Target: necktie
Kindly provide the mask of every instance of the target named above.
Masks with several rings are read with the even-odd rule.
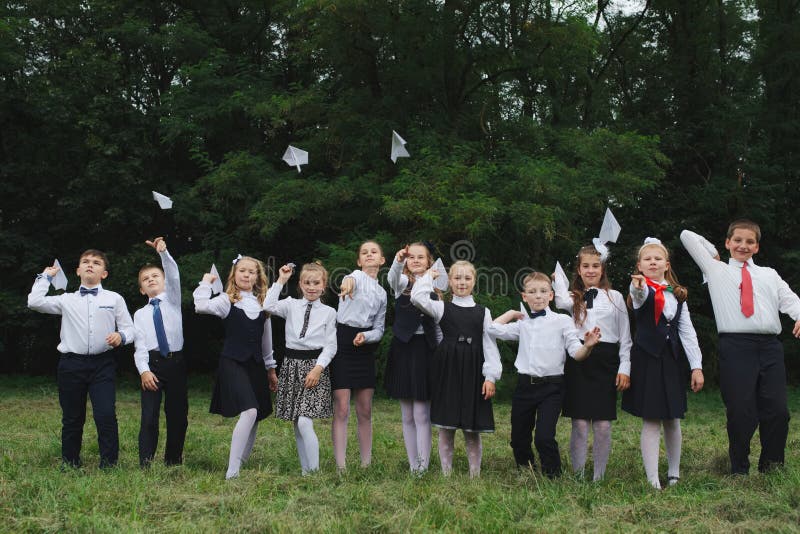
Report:
[[[583,299],[586,303],[586,309],[593,309],[593,299],[597,296],[598,292],[598,288],[593,288],[586,290],[583,296]]]
[[[302,328],[299,337],[302,338],[305,336],[309,323],[310,314],[313,302],[308,302],[304,316],[304,320]]]
[[[168,342],[164,326],[162,314],[160,308],[160,299],[154,298],[149,301],[153,309],[153,322],[158,343],[159,351],[162,356],[167,356],[170,351]]]
[[[747,267],[747,263],[745,262],[742,267],[742,278],[740,288],[741,294],[740,298],[741,310],[744,316],[750,318],[754,313],[753,290],[752,279]]]
[[[546,314],[546,309],[542,309],[542,310],[534,312],[533,311],[529,312],[529,317],[532,319],[543,316]]]
[[[93,296],[97,296],[98,292],[98,288],[96,288],[88,289],[84,287],[80,287],[80,296],[84,296],[88,294],[90,294]]]
[[[646,285],[655,290],[655,305],[654,309],[655,323],[658,324],[664,308],[665,302],[664,290],[669,290],[668,286],[664,286],[646,277],[645,276]]]

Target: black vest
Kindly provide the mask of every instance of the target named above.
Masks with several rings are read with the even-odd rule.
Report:
[[[657,325],[654,318],[655,308],[655,290],[648,288],[648,295],[644,304],[639,308],[634,310],[634,316],[636,320],[636,332],[634,338],[634,342],[654,357],[660,357],[666,343],[671,343],[673,356],[677,359],[684,357],[684,352],[679,335],[678,326],[684,303],[678,302],[676,313],[672,320],[667,320],[663,312]]]
[[[262,311],[256,319],[250,319],[242,309],[232,305],[229,314],[223,321],[225,328],[225,339],[221,356],[245,363],[250,357],[258,361],[263,361],[262,342],[266,312]]]
[[[428,344],[431,348],[437,346],[436,331],[436,325],[432,318],[423,313],[412,304],[409,293],[405,292],[395,299],[395,317],[392,329],[394,336],[403,342],[407,343],[413,337],[421,324]],[[431,300],[438,300],[438,296],[435,292],[431,292]]]

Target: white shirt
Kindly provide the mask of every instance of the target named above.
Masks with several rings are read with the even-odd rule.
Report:
[[[407,275],[403,273],[405,265],[405,261],[399,262],[395,258],[389,271],[387,277],[387,281],[394,294],[395,300],[399,297],[407,290],[409,283],[409,279]],[[438,344],[443,338],[440,327],[437,324],[435,328],[435,336]],[[424,329],[421,323],[420,325],[414,334],[417,335],[424,334]]]
[[[222,293],[213,298],[211,296],[213,291],[211,285],[201,281],[193,293],[195,308],[196,313],[213,315],[225,319],[230,312],[231,306],[230,298],[226,293]],[[239,291],[241,299],[232,305],[243,311],[250,320],[256,319],[263,309],[255,296],[250,291]],[[261,344],[263,361],[267,370],[277,367],[273,354],[271,327],[271,322],[269,316],[265,320]]]
[[[570,316],[553,312],[547,308],[545,315],[533,319],[527,318],[507,324],[492,323],[489,328],[490,333],[500,339],[520,342],[515,365],[518,373],[540,377],[564,375],[565,351],[573,358],[582,345],[573,321]]]
[[[575,325],[578,330],[579,339],[583,340],[586,332],[591,330],[596,326],[600,328],[603,342],[620,344],[619,352],[620,362],[618,373],[630,376],[630,351],[632,344],[628,312],[624,298],[621,293],[615,290],[605,290],[596,288],[597,292],[591,309],[586,308],[586,316],[583,325]],[[556,308],[568,311],[572,316],[573,304],[574,304],[571,293],[560,285],[555,295]]]
[[[748,318],[741,313],[740,290],[742,263],[731,258],[727,264],[714,258],[717,254],[713,246],[704,237],[685,229],[680,235],[683,245],[708,279],[708,288],[712,303],[718,332],[725,333],[780,334],[781,330],[780,312],[786,313],[795,321],[800,320],[800,299],[774,269],[755,265],[751,259],[747,262],[753,285],[754,314]]]
[[[486,307],[482,332],[482,344],[484,355],[484,363],[482,369],[482,373],[486,380],[495,383],[500,379],[502,372],[499,350],[494,339],[489,333],[489,327],[492,323],[490,311]],[[438,324],[444,313],[444,302],[439,300],[432,300],[429,295],[433,290],[431,275],[426,273],[423,277],[417,279],[412,288],[410,299],[415,306],[428,315]],[[474,298],[470,295],[465,297],[452,296],[452,304],[461,307],[475,307]]]
[[[278,300],[284,285],[276,281],[268,290],[263,306],[265,310],[286,320],[285,335],[286,347],[295,350],[310,350],[323,349],[316,362],[324,368],[329,365],[337,351],[336,324],[336,310],[324,304],[318,299],[313,301],[305,336],[301,339],[299,335],[303,327],[305,314],[309,301],[304,298],[299,299],[290,297]]]
[[[337,322],[359,328],[371,328],[363,332],[366,343],[376,343],[380,341],[384,332],[387,301],[387,294],[377,281],[360,270],[355,270],[344,278],[352,278],[355,282],[354,290],[352,296],[340,297],[337,315]]]
[[[690,365],[690,369],[702,369],[702,356],[697,337],[696,332],[692,324],[687,302],[684,302],[683,309],[678,324],[678,331],[681,343],[683,347]],[[662,292],[665,298],[664,306],[662,313],[667,320],[671,321],[677,312],[678,302],[674,295],[670,292],[666,290]],[[642,307],[648,298],[649,289],[646,285],[643,289],[636,289],[632,283],[629,289],[632,302],[634,309],[638,309]],[[669,285],[665,280],[656,283],[660,283],[663,287]]]
[[[38,312],[58,315],[62,316],[60,335],[60,342],[57,347],[58,352],[88,355],[96,355],[112,349],[105,341],[107,336],[117,331],[121,334],[123,344],[130,344],[134,339],[134,326],[122,296],[115,292],[103,289],[101,285],[95,286],[99,289],[97,296],[87,295],[81,296],[79,291],[46,297],[50,284],[46,274],[42,273],[36,280],[28,297],[28,307]]]
[[[180,277],[177,264],[167,250],[158,254],[161,258],[165,279],[164,292],[154,297],[160,299],[159,307],[161,312],[168,343],[171,352],[181,351],[184,343],[182,324]],[[134,313],[133,320],[135,328],[135,349],[134,358],[137,369],[140,374],[149,371],[149,351],[159,349],[153,319],[153,306],[149,303]]]

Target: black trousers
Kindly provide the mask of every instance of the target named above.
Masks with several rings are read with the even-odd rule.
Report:
[[[558,444],[555,438],[557,421],[562,408],[565,387],[562,381],[531,384],[531,376],[519,374],[517,387],[512,398],[511,425],[511,445],[516,463],[519,467],[535,466],[535,460],[531,445],[534,443],[540,458],[543,473],[552,478],[560,475],[562,470]]]
[[[787,404],[786,377],[783,348],[776,336],[751,334],[723,334],[719,336],[720,389],[726,408],[731,472],[735,474],[747,474],[750,466],[749,457],[751,439],[758,426],[762,448],[758,466],[760,472],[764,472],[774,466],[783,464],[788,431],[789,413]]]
[[[139,455],[140,465],[145,466],[154,460],[159,434],[159,414],[163,391],[167,435],[165,449],[165,463],[169,465],[181,464],[188,421],[187,371],[182,353],[176,353],[170,358],[164,358],[157,354],[151,353],[149,363],[150,370],[154,373],[158,381],[157,391],[141,390],[141,422],[139,436]]]
[[[81,464],[80,456],[83,428],[85,422],[87,394],[92,403],[93,416],[97,430],[101,468],[113,466],[117,464],[119,449],[118,427],[115,411],[115,383],[116,363],[112,351],[96,355],[79,355],[70,353],[62,354],[59,360],[57,378],[59,393],[59,400],[62,410],[62,461],[78,468]]]

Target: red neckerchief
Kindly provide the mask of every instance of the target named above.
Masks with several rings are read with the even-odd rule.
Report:
[[[665,297],[663,293],[668,287],[655,282],[649,278],[645,277],[646,284],[656,292],[654,297],[655,303],[654,312],[656,325],[658,324],[665,304]]]

